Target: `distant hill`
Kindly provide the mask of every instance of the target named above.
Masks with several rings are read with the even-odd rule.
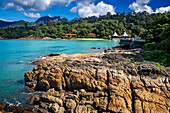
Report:
[[[36,26],[38,25],[34,22],[27,22],[23,20],[19,20],[21,21],[16,21],[9,25],[8,27],[24,27],[28,26],[29,27]]]
[[[52,17],[46,16],[39,18],[36,22],[36,23],[45,22],[52,19],[50,18]]]
[[[53,17],[54,18],[47,16],[46,16],[39,18],[36,22],[36,23],[41,24],[43,24],[47,22],[47,21],[54,22],[69,22],[69,20],[65,18],[59,16]]]
[[[26,25],[30,27],[35,26],[39,26],[41,24],[45,25],[47,21],[54,22],[69,22],[69,20],[65,18],[59,16],[53,17],[54,18],[47,16],[45,16],[40,18],[35,22],[27,22],[23,20],[11,22],[7,22],[2,20],[0,20],[0,28],[11,27],[25,27]]]
[[[12,22],[7,22],[0,20],[0,28],[6,27],[14,23]]]
[[[34,22],[27,22],[23,20],[11,22],[7,22],[0,20],[0,28],[11,27],[22,27],[29,26],[30,27],[38,25]]]

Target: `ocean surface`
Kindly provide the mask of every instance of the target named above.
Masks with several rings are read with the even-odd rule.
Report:
[[[120,45],[119,44],[119,41],[101,40],[61,40],[49,39],[45,40],[37,39],[19,39],[15,40],[0,40],[0,102],[4,102],[8,104],[26,106],[26,101],[25,99],[35,94],[41,93],[42,92],[28,93],[24,88],[24,76],[25,72],[30,71],[36,66],[33,65],[28,64],[33,61],[41,58],[42,56],[47,55],[53,53],[62,53],[69,54],[82,53],[86,53],[103,52],[105,47],[106,48]],[[91,49],[91,47],[99,47],[102,49]]]

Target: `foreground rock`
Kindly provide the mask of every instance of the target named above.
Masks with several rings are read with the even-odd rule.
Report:
[[[170,78],[166,70],[158,67],[152,62],[143,61],[142,57],[138,54],[141,50],[136,50],[132,51],[127,51],[111,53],[101,54],[89,57],[83,57],[80,59],[73,58],[69,59],[70,57],[60,60],[58,55],[56,60],[49,60],[44,63],[39,65],[29,72],[25,73],[25,85],[31,89],[36,90],[47,91],[47,93],[41,96],[39,102],[39,112],[66,112],[85,113],[92,112],[96,113],[101,111],[104,112],[121,112],[128,113],[135,112],[139,113],[146,112],[158,112],[169,113],[170,105]]]

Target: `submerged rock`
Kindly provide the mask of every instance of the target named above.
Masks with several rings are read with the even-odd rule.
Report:
[[[91,49],[96,49],[96,47],[92,47]]]

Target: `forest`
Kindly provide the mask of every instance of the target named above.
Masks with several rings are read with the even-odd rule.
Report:
[[[40,24],[39,26],[35,26],[29,27],[29,25],[25,24],[25,27],[17,27],[13,28],[9,27],[0,29],[0,37],[12,39],[18,38],[31,36],[34,37],[44,37],[61,38],[63,33],[68,33],[77,34],[78,39],[79,38],[84,38],[89,33],[94,33],[96,34],[98,38],[108,38],[108,36],[113,34],[115,32],[119,33],[118,34],[118,35],[122,35],[125,30],[129,35],[130,35],[135,38],[141,36],[141,35],[145,30],[146,32],[146,27],[148,26],[149,22],[153,20],[154,18],[154,14],[150,14],[146,12],[138,13],[132,13],[130,12],[126,14],[125,12],[121,13],[117,13],[114,15],[110,15],[112,14],[108,12],[106,15],[97,17],[94,16],[92,17],[75,19],[71,21],[67,22],[64,22],[60,23],[47,21],[45,24]]]
[[[145,44],[145,48],[143,49],[147,50],[143,53],[145,60],[148,60],[162,63],[165,66],[169,66],[170,68],[170,13],[168,13],[170,12],[166,13],[160,14],[162,13],[155,14],[154,19],[150,21],[148,25],[144,28],[147,29],[141,35],[142,38],[149,39],[150,41],[150,43]]]

